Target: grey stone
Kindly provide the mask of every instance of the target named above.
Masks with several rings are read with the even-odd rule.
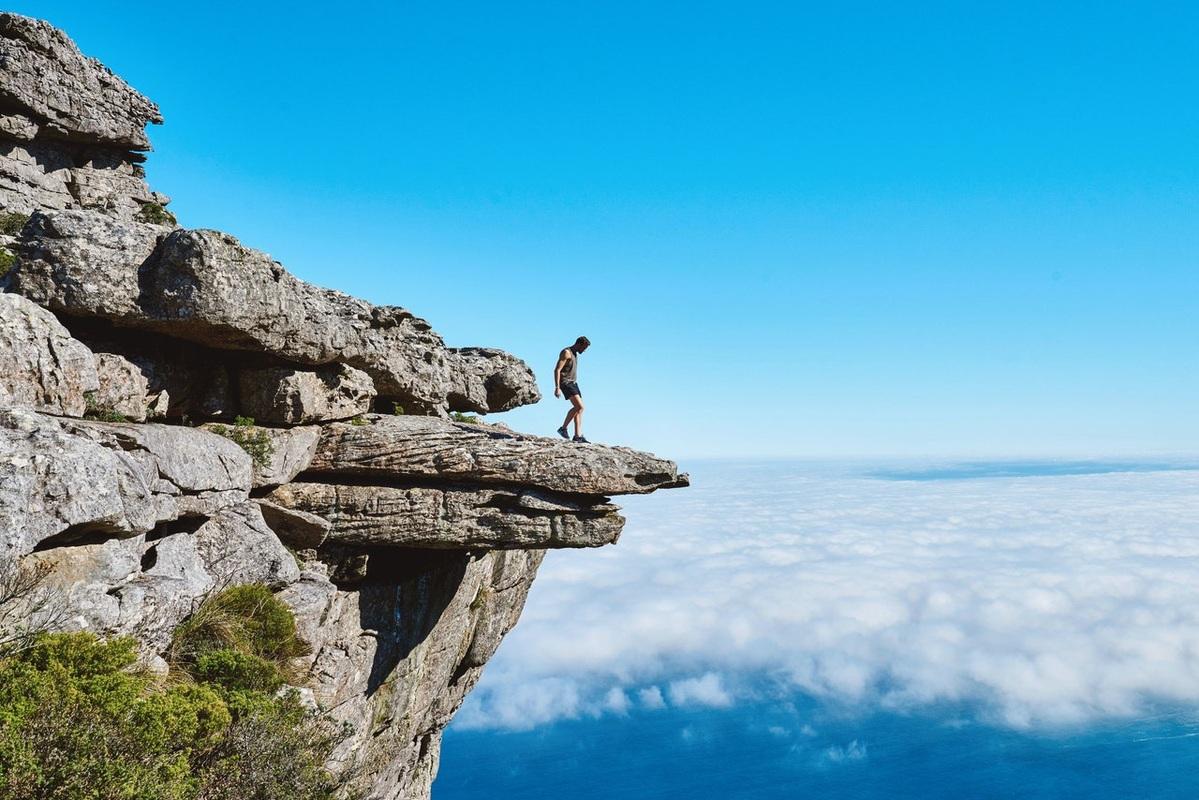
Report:
[[[253,488],[275,486],[289,482],[306,469],[315,453],[320,434],[319,428],[315,426],[284,429],[261,427],[271,441],[270,455],[265,464],[254,464],[253,481]]]
[[[280,589],[299,579],[300,571],[292,557],[265,524],[255,503],[249,502],[223,508],[210,519],[194,526],[164,524],[155,532],[160,535],[151,542],[144,536],[48,549],[27,556],[24,563],[50,566],[46,587],[54,592],[65,618],[61,628],[90,630],[104,636],[135,635],[148,653],[162,653],[169,644],[174,628],[185,619],[208,593],[233,585],[259,582]]]
[[[99,384],[93,354],[84,344],[74,339],[52,314],[24,298],[9,294],[0,294],[0,407],[22,406],[52,414],[82,416],[86,407],[85,393],[97,391]]]
[[[448,397],[450,410],[480,413],[493,413],[539,402],[541,397],[533,371],[525,362],[502,350],[491,348],[470,347],[449,349],[452,381]]]
[[[511,485],[593,496],[652,492],[656,489],[686,485],[688,476],[679,474],[673,462],[627,448],[578,444],[561,440],[517,434],[485,426],[459,424],[433,418],[370,415],[368,425],[334,423],[323,427],[321,441],[308,469],[315,474],[368,476],[380,479],[432,479],[494,485]]]
[[[27,115],[43,121],[43,126],[54,135],[65,139],[101,142],[134,149],[146,149],[150,146],[144,130],[146,124],[162,121],[157,107],[96,60],[83,56],[67,35],[45,22],[9,13],[0,13],[0,61],[5,67],[0,73],[0,99],[23,108]]]
[[[437,767],[441,733],[481,675],[481,664],[489,660],[502,638],[517,621],[544,551],[507,550],[472,555],[458,551],[394,550],[390,562],[373,555],[367,578],[358,589],[340,590],[316,571],[305,572],[301,579],[279,594],[297,613],[297,626],[314,646],[309,677],[316,701],[337,723],[345,723],[351,732],[336,750],[329,766],[363,796],[374,798],[427,798]]]
[[[107,319],[117,325],[162,333],[220,350],[266,352],[299,365],[345,364],[368,373],[380,395],[399,402],[409,414],[443,413],[449,407],[482,412],[507,409],[539,399],[531,371],[522,361],[499,351],[476,348],[450,353],[425,321],[396,306],[378,306],[297,280],[266,254],[244,247],[233,237],[219,232],[178,230],[164,234],[165,229],[85,211],[59,211],[35,215],[21,244],[21,258],[8,279],[9,288],[61,314]]]
[[[274,490],[266,499],[279,506],[310,514],[327,521],[327,527],[319,542],[298,545],[312,547],[324,541],[343,545],[465,549],[505,549],[595,547],[616,542],[624,521],[614,505],[577,502],[566,498],[547,499],[530,490],[462,489],[419,487],[402,488],[318,483],[289,483]]]
[[[332,523],[321,517],[299,508],[287,507],[275,503],[273,495],[268,499],[258,499],[264,520],[280,540],[288,546],[300,550],[317,548],[326,541]]]
[[[147,378],[139,367],[121,355],[101,352],[95,354],[95,365],[99,386],[94,395],[94,402],[97,407],[122,415],[133,421],[145,421],[151,402]]]
[[[245,414],[264,424],[298,425],[346,419],[368,412],[376,392],[370,376],[360,370],[344,365],[334,365],[314,370],[278,367],[241,370],[239,377],[241,410]]]

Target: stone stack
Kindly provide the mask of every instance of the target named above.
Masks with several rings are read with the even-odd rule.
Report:
[[[165,212],[166,198],[148,191],[140,167],[147,123],[161,121],[156,107],[46,23],[0,12],[0,219],[6,221],[0,297],[0,568],[39,566],[61,599],[56,626],[138,636],[149,662],[158,664],[175,628],[215,587],[264,582],[292,607],[313,652],[304,661],[314,702],[350,731],[329,765],[349,789],[371,798],[425,798],[436,771],[441,732],[518,616],[545,550],[615,543],[624,521],[609,496],[687,485],[674,463],[631,450],[521,435],[501,426],[454,421],[451,412],[495,413],[540,400],[533,372],[519,358],[491,348],[448,348],[428,323],[400,307],[375,305],[297,280],[277,262],[222,232],[179,228]]]

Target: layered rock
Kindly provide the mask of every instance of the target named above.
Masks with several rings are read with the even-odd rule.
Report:
[[[266,499],[277,505],[328,521],[317,544],[307,528],[293,546],[311,547],[328,542],[342,545],[416,547],[439,549],[505,549],[561,547],[593,547],[616,542],[624,521],[612,504],[579,501],[530,490],[371,486],[294,482],[274,490]]]
[[[50,312],[20,297],[0,293],[0,407],[23,406],[48,413],[82,417],[86,407],[87,394],[100,388],[95,361],[91,352],[81,343],[74,339]]]
[[[150,149],[144,126],[162,121],[157,107],[97,61],[84,56],[64,33],[43,22],[4,12],[0,16],[0,164],[0,209],[24,214],[37,209],[96,208],[125,218],[141,212],[144,204],[165,205],[166,198],[150,191],[145,182],[139,151]]]
[[[309,470],[314,474],[354,476],[385,481],[400,479],[415,480],[431,478],[489,484],[534,487],[556,492],[596,496],[615,494],[639,494],[686,484],[673,462],[627,448],[577,444],[556,439],[525,435],[492,426],[452,423],[436,419],[401,416],[374,416],[369,425],[334,424],[326,426]]]
[[[156,108],[47,24],[0,12],[0,212],[0,248],[17,255],[0,286],[0,564],[46,567],[58,614],[45,625],[137,636],[148,664],[159,669],[174,629],[216,588],[263,582],[291,606],[312,652],[300,666],[318,709],[346,731],[328,766],[349,796],[383,800],[427,797],[437,766],[441,732],[517,619],[546,549],[615,543],[624,521],[607,496],[687,485],[672,462],[625,448],[575,444],[446,420],[449,411],[498,412],[540,400],[533,372],[517,357],[491,348],[448,348],[427,323],[401,307],[376,305],[300,281],[274,260],[221,232],[175,228],[141,178],[138,150],[148,148],[143,125],[159,121]],[[367,414],[371,404],[403,415]]]
[[[442,413],[446,410],[498,412],[541,399],[531,370],[522,361],[500,351],[475,348],[451,353],[428,323],[398,306],[375,306],[342,293],[317,287],[295,278],[267,254],[247,248],[231,236],[219,232],[178,230],[166,234],[160,227],[83,211],[65,211],[33,215],[18,246],[19,261],[7,277],[7,287],[65,316],[103,319],[123,327],[168,335],[219,350],[270,353],[283,360],[302,365],[346,364],[370,375],[378,394],[402,405],[409,414]]]

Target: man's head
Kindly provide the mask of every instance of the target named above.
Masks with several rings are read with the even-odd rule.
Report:
[[[580,353],[585,351],[590,345],[589,339],[585,336],[581,336],[576,339],[576,341],[572,347],[575,352]]]

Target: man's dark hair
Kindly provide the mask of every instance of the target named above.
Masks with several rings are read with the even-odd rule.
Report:
[[[590,344],[590,340],[585,336],[579,336],[573,346],[573,347],[577,348],[584,347],[588,347]]]

